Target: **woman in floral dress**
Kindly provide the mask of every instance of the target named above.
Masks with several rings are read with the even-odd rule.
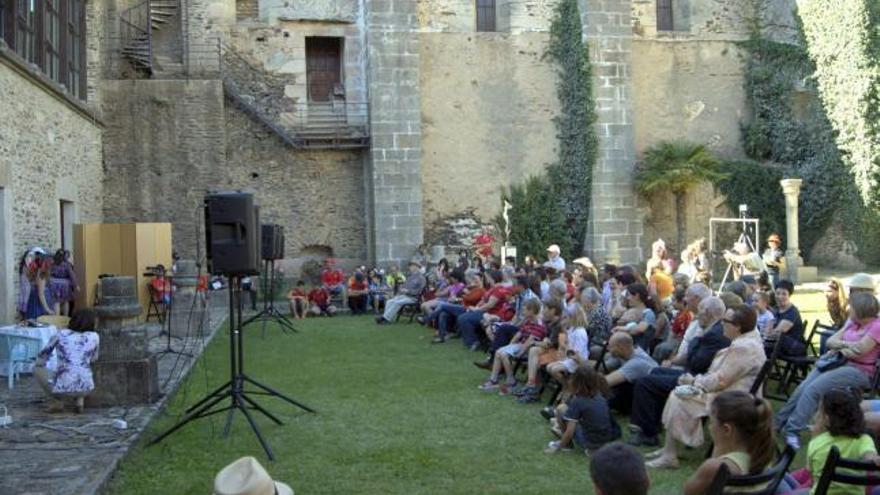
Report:
[[[60,330],[40,352],[34,373],[44,391],[51,397],[49,412],[61,412],[64,408],[63,399],[75,399],[77,412],[82,412],[84,404],[84,397],[95,388],[90,364],[98,358],[99,336],[94,330],[95,316],[91,309],[81,309],[74,314],[68,328]],[[57,369],[52,377],[44,365],[53,351],[57,354]]]
[[[62,315],[71,315],[71,304],[75,297],[75,293],[78,289],[77,281],[73,266],[70,261],[70,254],[68,250],[59,249],[55,253],[51,267],[49,271],[49,289],[54,305],[55,314]]]

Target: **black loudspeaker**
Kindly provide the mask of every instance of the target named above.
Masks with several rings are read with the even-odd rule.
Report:
[[[220,192],[208,194],[205,198],[206,251],[209,271],[213,274],[241,276],[260,274],[260,244],[258,208],[254,203],[253,194],[238,192]]]
[[[277,259],[284,259],[284,247],[285,239],[283,226],[279,225],[276,225],[277,230],[276,237],[276,249]]]
[[[276,260],[283,259],[284,255],[284,240],[283,227],[276,224],[263,224],[261,227],[261,257],[265,260]]]
[[[277,259],[277,243],[276,239],[277,231],[277,226],[273,224],[263,224],[261,227],[261,258],[264,260],[273,260]]]

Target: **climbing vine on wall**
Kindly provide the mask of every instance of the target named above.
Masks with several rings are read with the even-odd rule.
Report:
[[[814,0],[800,4],[798,12],[802,20],[806,50],[816,65],[815,77],[818,83],[819,93],[831,123],[837,134],[835,141],[842,152],[842,158],[854,177],[856,186],[864,202],[875,207],[880,206],[880,192],[877,187],[880,176],[880,4],[875,0],[855,0],[843,2],[836,0]]]
[[[598,142],[594,127],[596,117],[592,92],[591,70],[588,51],[583,41],[583,28],[577,0],[561,0],[558,4],[550,29],[550,40],[547,55],[558,66],[557,91],[561,112],[555,119],[559,146],[559,161],[548,168],[548,175],[564,215],[566,228],[574,250],[577,254],[582,251],[589,215],[592,172],[597,156]]]
[[[750,20],[750,38],[741,44],[746,54],[745,69],[745,90],[752,112],[752,120],[742,127],[743,146],[748,156],[757,162],[773,162],[772,169],[757,173],[764,165],[757,163],[739,163],[739,167],[752,170],[736,177],[765,177],[757,180],[778,181],[777,176],[802,178],[803,182],[800,210],[801,247],[807,257],[835,215],[845,214],[850,221],[845,223],[847,237],[859,245],[859,255],[865,262],[880,258],[880,249],[865,242],[861,229],[878,224],[871,219],[875,214],[862,207],[848,164],[844,162],[835,140],[836,132],[824,108],[815,96],[820,92],[815,83],[820,72],[807,50],[803,39],[797,44],[777,42],[764,37],[762,0],[754,0],[754,17]],[[740,203],[756,205],[767,203],[767,187],[744,188],[737,181],[728,181],[719,185],[733,209]],[[765,212],[770,223],[780,225],[784,213]],[[777,182],[771,185],[775,192],[779,189]],[[846,78],[839,78],[842,84]]]
[[[550,39],[546,55],[557,67],[557,94],[560,104],[560,114],[554,119],[559,143],[559,161],[548,166],[546,175],[530,179],[522,186],[513,186],[502,194],[502,198],[511,202],[515,207],[510,211],[511,225],[511,243],[519,247],[519,253],[542,255],[546,246],[552,243],[559,244],[565,255],[579,255],[583,249],[589,215],[592,172],[596,160],[598,144],[594,128],[596,118],[592,93],[591,73],[588,50],[583,41],[581,17],[576,0],[561,0],[557,5],[550,29]],[[552,211],[561,221],[547,218],[546,211]],[[539,224],[551,220],[549,225]]]

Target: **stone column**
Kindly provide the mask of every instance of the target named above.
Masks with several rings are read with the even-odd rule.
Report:
[[[371,142],[368,181],[371,185],[370,210],[370,227],[371,256],[380,267],[394,262],[402,266],[411,257],[423,238],[422,221],[421,158],[421,111],[419,81],[419,55],[418,22],[416,12],[417,2],[412,0],[365,0],[367,34],[367,44]]]
[[[138,322],[141,309],[137,296],[135,277],[107,277],[100,280],[98,303],[94,307],[98,320],[97,330],[100,340],[98,360],[92,364],[96,389],[86,398],[89,405],[98,407],[153,402],[159,397],[158,370],[155,355],[150,355],[146,327]]]
[[[803,265],[803,260],[800,255],[799,246],[799,225],[798,220],[799,194],[802,182],[800,179],[784,179],[780,181],[785,198],[786,216],[786,242],[787,246],[785,254],[787,265],[791,268]]]
[[[810,282],[818,279],[817,268],[804,266],[804,262],[799,249],[799,219],[798,215],[799,201],[799,195],[802,183],[802,179],[782,179],[780,183],[785,197],[786,217],[786,248],[785,252],[786,272],[782,275],[795,283],[801,283]]]
[[[199,295],[196,290],[198,279],[198,272],[195,260],[182,260],[177,261],[177,271],[173,278],[175,289],[170,310],[170,331],[172,336],[185,339],[192,337],[200,337],[209,327],[208,319],[207,302],[205,295]]]
[[[599,152],[593,172],[590,212],[585,243],[585,251],[595,263],[609,262],[610,242],[617,242],[620,263],[636,264],[642,261],[641,238],[643,231],[641,217],[636,208],[632,178],[635,167],[635,145],[632,118],[631,84],[632,20],[632,0],[613,0],[595,1],[579,0],[585,39],[588,46],[593,76],[593,94],[596,104],[597,120],[595,128],[599,143]]]

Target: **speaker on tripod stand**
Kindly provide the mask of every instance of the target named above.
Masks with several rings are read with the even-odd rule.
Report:
[[[208,264],[211,274],[228,276],[229,303],[230,379],[225,383],[187,409],[184,416],[174,425],[151,441],[150,445],[156,444],[191,421],[223,412],[227,412],[223,436],[229,435],[235,411],[241,411],[270,460],[274,460],[274,455],[251,414],[252,410],[258,411],[277,424],[282,425],[282,421],[258,403],[249,395],[262,395],[278,398],[314,414],[315,410],[253,379],[244,373],[243,328],[240,280],[242,276],[255,275],[260,273],[261,243],[262,231],[258,230],[259,222],[259,211],[252,194],[236,191],[209,194],[205,199],[206,236]],[[245,390],[246,385],[256,389]],[[223,401],[229,399],[229,404]]]
[[[262,247],[261,251],[264,267],[262,280],[263,292],[263,310],[242,323],[244,327],[256,321],[263,321],[262,332],[265,337],[267,321],[275,321],[282,330],[297,332],[292,322],[275,307],[275,279],[276,275],[275,262],[284,256],[284,240],[283,227],[276,224],[264,224],[261,228]]]

